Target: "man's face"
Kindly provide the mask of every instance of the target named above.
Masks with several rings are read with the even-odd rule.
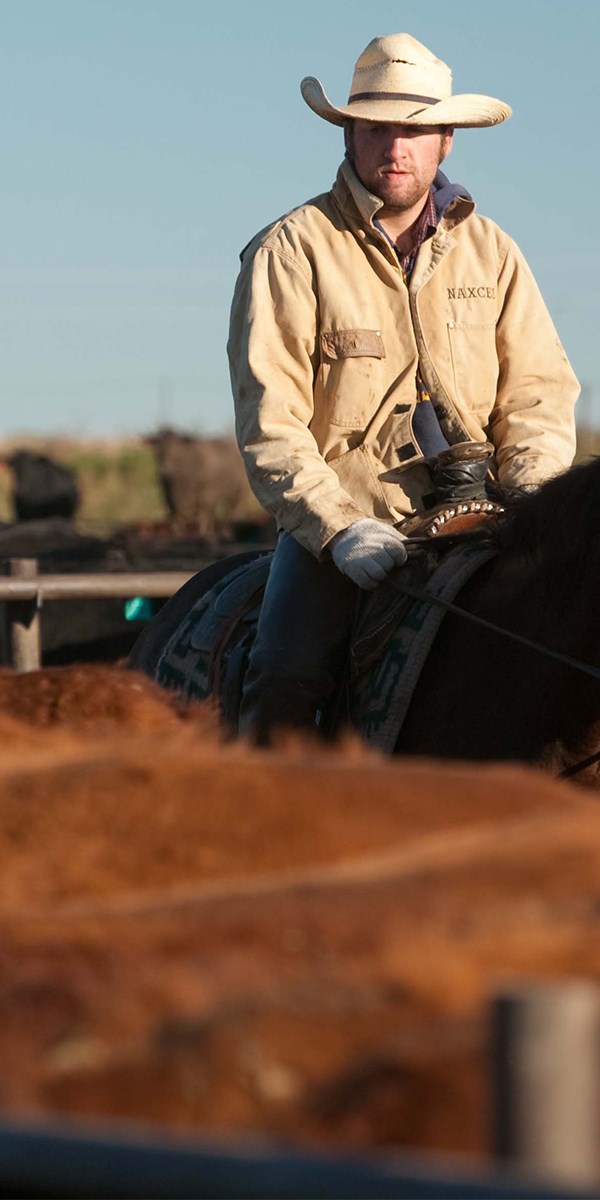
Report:
[[[434,179],[439,165],[449,152],[452,144],[452,134],[439,127],[381,123],[355,119],[346,131],[346,144],[349,156],[357,174],[366,188],[382,200],[387,208],[406,212],[426,195]]]

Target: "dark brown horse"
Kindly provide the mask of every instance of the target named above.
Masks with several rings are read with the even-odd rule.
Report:
[[[499,552],[462,591],[456,602],[465,611],[599,668],[597,679],[471,623],[463,617],[446,614],[410,707],[397,748],[402,753],[466,759],[509,759],[545,764],[557,771],[591,754],[600,742],[600,459],[596,459],[552,479],[536,492],[510,500],[505,516],[487,526],[486,537],[494,542]],[[128,664],[153,676],[161,651],[192,603],[229,570],[250,556],[237,556],[201,572],[173,597],[142,634]],[[595,782],[596,764],[579,776],[584,782]]]

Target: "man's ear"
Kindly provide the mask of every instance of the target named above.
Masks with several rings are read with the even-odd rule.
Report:
[[[451,152],[453,144],[453,138],[454,130],[451,128],[443,135],[440,150],[440,162],[442,162]]]

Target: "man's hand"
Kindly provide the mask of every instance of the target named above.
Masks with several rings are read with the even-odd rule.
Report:
[[[371,590],[396,566],[405,563],[407,556],[404,538],[398,531],[381,521],[374,519],[366,518],[356,522],[346,529],[335,535],[329,544],[332,558],[338,569],[362,589]]]

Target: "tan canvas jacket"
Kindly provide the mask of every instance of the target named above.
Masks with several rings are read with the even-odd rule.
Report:
[[[499,480],[516,485],[537,483],[571,464],[575,446],[573,409],[579,388],[531,272],[515,243],[491,221],[474,213],[474,202],[460,197],[451,202],[432,237],[420,247],[408,289],[393,248],[372,221],[382,203],[363,187],[348,162],[343,162],[333,189],[300,207],[257,236],[244,253],[234,297],[228,347],[235,404],[238,441],[256,497],[298,541],[320,558],[333,535],[367,514],[394,523],[422,508],[423,497],[431,491],[428,472],[412,431],[418,365],[448,442],[488,439],[494,443]]]

